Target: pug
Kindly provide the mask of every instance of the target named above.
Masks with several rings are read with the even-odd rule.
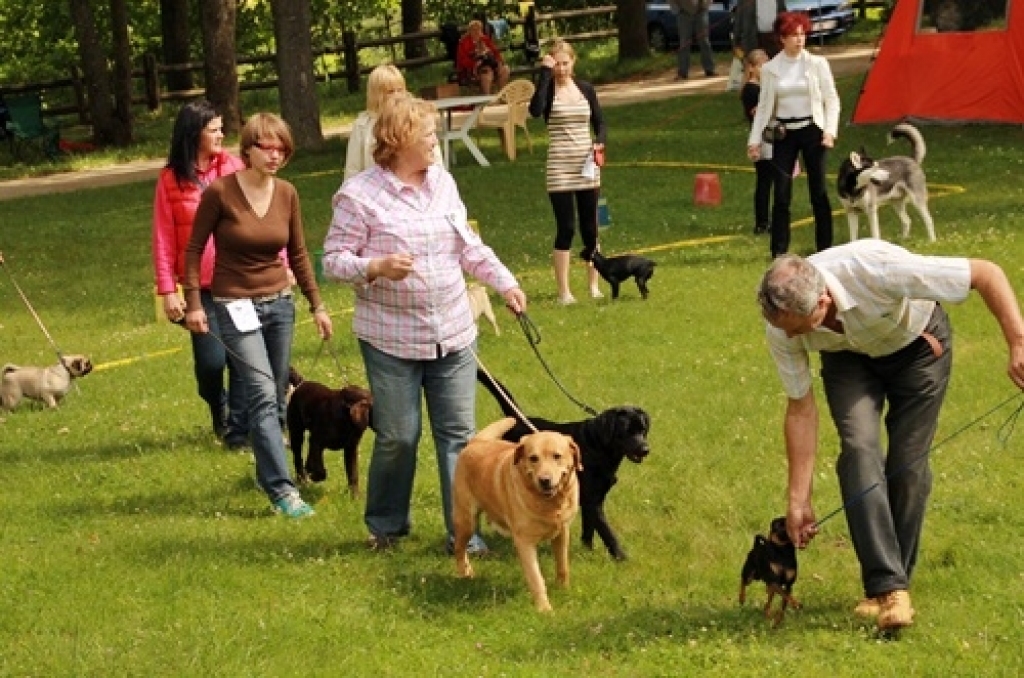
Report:
[[[0,407],[9,411],[13,410],[24,397],[41,401],[49,408],[55,408],[70,389],[73,379],[83,377],[92,371],[93,366],[89,358],[83,355],[67,355],[61,357],[61,363],[46,367],[21,367],[7,363],[3,368],[0,383]]]

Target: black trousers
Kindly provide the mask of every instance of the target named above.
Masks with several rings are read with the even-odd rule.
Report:
[[[798,156],[802,159],[803,171],[807,178],[810,201],[815,223],[815,241],[817,252],[826,249],[833,244],[833,227],[832,210],[828,193],[826,172],[827,148],[821,145],[823,131],[812,123],[798,129],[788,130],[784,138],[774,144],[772,162],[775,169],[774,182],[774,203],[772,207],[771,240],[770,245],[772,257],[788,252],[790,245],[793,175]]]

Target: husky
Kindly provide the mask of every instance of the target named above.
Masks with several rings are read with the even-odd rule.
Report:
[[[848,158],[843,160],[838,173],[838,194],[847,214],[851,241],[858,238],[858,214],[863,213],[867,214],[871,237],[881,238],[878,217],[878,208],[882,205],[892,202],[902,224],[902,238],[909,237],[911,221],[906,209],[908,201],[913,204],[924,223],[930,242],[936,240],[933,220],[927,205],[928,197],[925,174],[921,166],[926,153],[926,146],[923,138],[915,127],[906,123],[899,123],[888,134],[889,144],[900,138],[908,140],[912,148],[913,157],[897,156],[876,160],[869,157],[863,147],[858,152],[851,152]]]

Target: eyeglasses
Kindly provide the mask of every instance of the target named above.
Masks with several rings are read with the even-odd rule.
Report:
[[[276,152],[281,155],[287,155],[288,151],[285,147],[272,145],[254,141],[253,146],[268,154]]]

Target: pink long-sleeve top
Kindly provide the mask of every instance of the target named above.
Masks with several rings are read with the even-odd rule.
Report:
[[[184,281],[185,251],[191,235],[194,217],[204,189],[217,178],[231,174],[244,168],[243,161],[225,150],[212,157],[206,171],[197,171],[198,184],[178,182],[172,169],[164,167],[156,183],[153,212],[152,253],[157,295],[165,295],[176,291],[176,286]],[[206,289],[210,287],[214,270],[215,248],[212,238],[204,250],[201,261],[201,287]]]
[[[333,218],[324,246],[324,271],[330,277],[354,284],[357,300],[352,327],[356,336],[389,355],[412,360],[429,360],[469,346],[476,338],[476,327],[466,292],[464,272],[484,282],[502,294],[518,285],[514,276],[468,226],[466,209],[460,198],[453,178],[442,166],[432,164],[421,187],[412,187],[399,180],[392,172],[377,165],[345,182],[333,198]],[[379,277],[369,283],[367,275],[370,260],[396,253],[409,253],[415,257],[414,272],[399,282]]]

